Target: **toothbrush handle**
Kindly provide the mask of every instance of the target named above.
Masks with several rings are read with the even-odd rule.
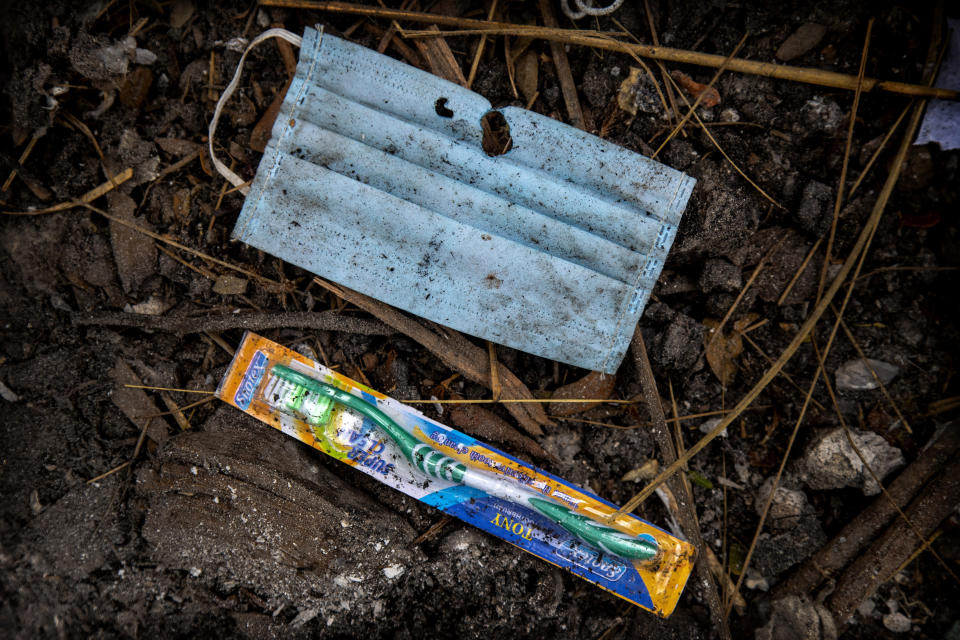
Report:
[[[535,494],[495,475],[471,468],[422,442],[400,426],[389,416],[376,406],[359,397],[326,383],[318,381],[283,365],[274,365],[273,373],[284,380],[331,399],[354,410],[370,419],[390,437],[417,469],[430,476],[466,485],[491,495],[531,508],[561,526],[579,539],[604,551],[625,557],[648,560],[657,554],[656,542],[639,537],[633,537],[601,524],[550,501],[542,499]]]

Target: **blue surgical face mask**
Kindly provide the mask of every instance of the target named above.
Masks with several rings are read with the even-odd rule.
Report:
[[[350,42],[310,29],[303,36],[299,63],[234,231],[234,237],[330,280],[407,311],[474,336],[587,369],[614,373],[623,357],[637,321],[659,275],[695,180],[666,166],[544,116],[511,106],[494,113],[488,100],[464,88]]]

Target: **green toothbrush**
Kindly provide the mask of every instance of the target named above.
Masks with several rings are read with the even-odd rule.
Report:
[[[653,559],[657,554],[658,546],[651,538],[631,536],[592,520],[502,477],[473,468],[444,454],[416,438],[380,409],[357,396],[298,372],[284,365],[274,365],[271,372],[275,380],[268,381],[263,394],[276,399],[273,403],[304,416],[306,422],[312,426],[322,426],[329,421],[334,402],[343,405],[370,419],[396,444],[406,458],[420,471],[429,476],[458,483],[484,492],[489,495],[531,508],[587,543],[610,554],[643,561]]]

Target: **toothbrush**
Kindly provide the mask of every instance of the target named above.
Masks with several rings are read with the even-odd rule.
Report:
[[[343,405],[370,419],[394,442],[404,455],[420,472],[438,479],[451,481],[482,491],[488,495],[527,507],[542,515],[593,547],[617,556],[643,561],[654,559],[659,551],[656,542],[646,537],[631,536],[592,520],[500,476],[473,468],[446,455],[420,440],[404,429],[379,408],[360,397],[300,373],[284,365],[274,365],[271,371],[273,377],[264,389],[264,395],[276,405],[304,416],[306,422],[312,426],[320,426],[329,421],[334,402]]]

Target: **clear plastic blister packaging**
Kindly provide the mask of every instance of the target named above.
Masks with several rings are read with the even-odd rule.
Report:
[[[567,570],[631,602],[666,617],[673,611],[692,568],[695,552],[691,545],[630,514],[615,515],[618,507],[585,490],[429,418],[409,407],[258,335],[247,333],[217,392],[218,397],[262,421],[388,485]]]

